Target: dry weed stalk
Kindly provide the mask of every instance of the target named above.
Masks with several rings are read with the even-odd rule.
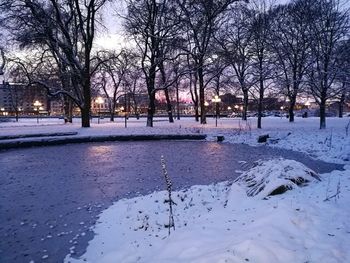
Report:
[[[172,183],[167,171],[166,164],[165,160],[163,155],[161,155],[161,166],[163,174],[165,179],[167,189],[166,187],[166,189],[168,193],[168,199],[164,202],[169,204],[169,224],[164,226],[168,227],[168,234],[170,235],[171,228],[173,228],[175,231],[175,226],[173,214],[173,204],[176,205],[176,204],[172,199]]]

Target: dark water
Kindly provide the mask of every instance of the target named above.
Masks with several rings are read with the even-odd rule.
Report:
[[[0,263],[12,262],[61,262],[71,249],[74,254],[78,256],[84,253],[87,243],[93,236],[89,229],[96,221],[98,213],[120,198],[136,196],[165,188],[160,166],[160,156],[164,155],[174,188],[178,189],[197,184],[207,184],[236,178],[238,174],[234,171],[247,169],[257,159],[268,159],[279,156],[299,161],[320,173],[341,169],[341,165],[331,164],[313,160],[300,153],[265,147],[252,147],[240,144],[221,144],[213,142],[173,141],[149,141],[147,142],[124,142],[80,144],[12,150],[0,152]],[[244,165],[238,161],[248,162]]]

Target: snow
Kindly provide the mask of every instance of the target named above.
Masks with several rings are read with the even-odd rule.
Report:
[[[327,130],[318,130],[318,118],[297,118],[295,123],[289,123],[285,118],[263,118],[263,129],[255,129],[256,119],[252,118],[246,122],[236,119],[220,119],[216,128],[214,119],[208,119],[209,123],[205,126],[196,123],[191,119],[183,119],[172,124],[167,123],[164,119],[157,119],[154,128],[145,128],[145,120],[129,120],[127,129],[123,127],[124,123],[120,120],[116,123],[107,123],[106,119],[100,124],[93,123],[90,129],[79,128],[79,124],[66,125],[49,122],[37,125],[33,120],[29,123],[0,123],[0,135],[46,132],[79,132],[76,136],[116,134],[180,134],[203,133],[208,135],[208,140],[216,140],[216,135],[225,135],[225,143],[246,143],[252,145],[262,145],[257,142],[258,135],[269,134],[270,139],[265,143],[272,147],[284,148],[306,153],[314,158],[326,161],[345,164],[344,170],[318,175],[321,180],[315,180],[315,174],[306,166],[293,160],[278,159],[261,162],[242,174],[241,181],[237,183],[223,182],[219,184],[196,186],[173,193],[175,227],[168,236],[169,210],[168,195],[166,191],[155,192],[146,196],[119,200],[101,213],[97,223],[93,228],[95,236],[89,243],[85,254],[77,259],[68,254],[65,262],[228,262],[326,262],[350,262],[350,208],[348,204],[350,199],[350,135],[345,134],[349,119],[327,118]],[[249,189],[242,178],[251,178],[265,185],[264,190],[251,196],[246,195]],[[268,196],[274,188],[287,184],[294,188],[280,195]],[[290,178],[307,178],[308,184],[303,187],[291,183]]]
[[[294,189],[299,186],[303,186],[310,182],[314,182],[316,180],[320,180],[318,174],[301,163],[293,160],[286,160],[281,158],[279,159],[275,159],[263,162],[259,160],[256,165],[248,171],[245,172],[235,180],[235,183],[245,187],[248,196],[258,196],[262,198],[281,192]]]
[[[207,262],[315,262],[349,262],[350,230],[348,201],[350,197],[350,175],[343,171],[335,171],[329,174],[322,174],[322,181],[264,200],[258,197],[247,197],[245,190],[236,184],[226,182],[207,186],[194,186],[189,189],[173,193],[174,203],[175,230],[168,237],[168,230],[165,226],[169,219],[168,203],[163,203],[168,194],[164,191],[132,199],[124,199],[116,203],[102,213],[94,229],[95,237],[89,244],[87,251],[80,259],[66,258],[66,262]],[[341,191],[338,199],[324,200],[327,196],[335,193],[340,179]]]

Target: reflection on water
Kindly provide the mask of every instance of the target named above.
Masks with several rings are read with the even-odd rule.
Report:
[[[212,142],[212,143],[203,144],[203,150],[207,152],[207,153],[214,154],[223,154],[223,147],[221,143],[216,143]]]
[[[113,152],[115,153],[118,148],[115,144],[113,146],[109,145],[88,145],[90,146],[86,148],[86,157],[89,158],[93,158],[100,157],[104,155],[108,155],[112,153]]]

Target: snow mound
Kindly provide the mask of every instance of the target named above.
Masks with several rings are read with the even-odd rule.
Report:
[[[257,162],[256,166],[245,172],[234,181],[245,188],[246,188],[247,196],[257,196],[262,198],[273,195],[281,194],[299,186],[303,186],[312,181],[316,180],[320,181],[320,178],[317,173],[307,167],[303,164],[297,161],[280,158],[267,161],[261,161]]]

